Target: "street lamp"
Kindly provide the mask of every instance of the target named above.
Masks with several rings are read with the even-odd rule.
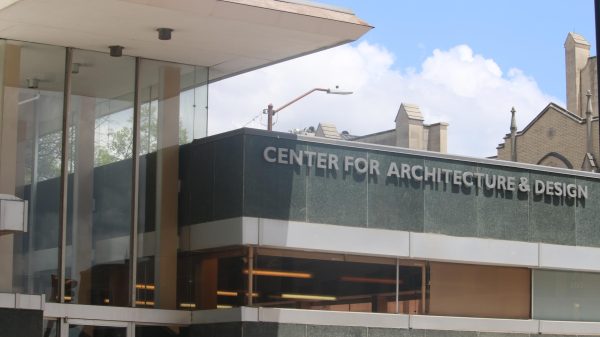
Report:
[[[276,113],[280,111],[303,98],[316,91],[320,91],[325,92],[328,94],[347,95],[354,93],[350,91],[340,91],[336,85],[336,88],[334,89],[314,88],[296,98],[282,106],[276,109],[273,109],[273,105],[269,104],[267,109],[263,110],[263,113],[266,113],[268,116],[268,130],[272,132],[273,117]]]

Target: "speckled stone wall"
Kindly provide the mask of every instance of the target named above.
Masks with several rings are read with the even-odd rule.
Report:
[[[359,143],[340,143],[335,145],[301,141],[288,134],[266,133],[241,129],[230,133],[202,139],[182,148],[188,161],[182,171],[181,200],[180,219],[182,226],[216,220],[244,216],[329,224],[443,234],[464,237],[474,237],[570,245],[600,247],[600,179],[569,174],[546,173],[542,166],[539,170],[461,160],[362,148]],[[586,200],[503,190],[489,190],[457,185],[417,181],[386,176],[387,167],[392,162],[505,176],[524,177],[532,184],[534,180],[564,182],[587,186],[589,196]],[[306,151],[321,152],[338,155],[341,167],[345,156],[360,157],[379,161],[381,175],[360,174],[354,171],[318,169],[314,166],[268,163],[263,157],[263,150],[269,146]]]
[[[42,337],[43,321],[43,312],[40,310],[30,310],[16,309],[0,308],[0,337]]]

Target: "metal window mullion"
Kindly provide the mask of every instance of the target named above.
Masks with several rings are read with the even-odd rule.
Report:
[[[58,245],[59,257],[59,276],[58,289],[57,293],[59,298],[58,303],[64,303],[66,276],[66,244],[68,197],[68,181],[69,145],[69,128],[70,106],[71,80],[72,60],[73,48],[66,48],[64,76],[63,106],[62,127],[61,156],[60,198],[59,225],[59,240]]]
[[[131,282],[130,287],[130,305],[135,308],[136,302],[137,266],[138,254],[138,220],[139,198],[139,174],[140,122],[141,101],[140,94],[140,70],[141,58],[136,56],[135,63],[134,96],[133,121],[132,168],[131,219],[130,244],[130,276],[129,278]]]
[[[399,269],[399,258],[396,258],[396,270],[395,289],[395,313],[398,314],[399,312],[399,284],[400,280]]]

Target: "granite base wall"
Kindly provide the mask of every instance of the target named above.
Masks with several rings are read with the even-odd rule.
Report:
[[[41,337],[43,329],[43,312],[40,310],[32,310],[16,309],[0,308],[0,337]]]

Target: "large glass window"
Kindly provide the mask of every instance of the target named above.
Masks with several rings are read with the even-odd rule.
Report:
[[[138,219],[140,255],[137,262],[136,306],[145,307],[152,307],[168,309],[177,309],[177,293],[183,291],[177,289],[176,278],[178,271],[177,259],[179,240],[178,232],[179,176],[179,146],[206,135],[207,78],[208,74],[207,68],[148,60],[142,60],[140,67],[140,125],[139,206]],[[180,269],[188,266],[179,262]]]
[[[247,269],[248,262],[247,249],[240,248],[223,251],[181,254],[179,258],[178,289],[178,309],[198,310],[205,309],[223,309],[247,305],[248,287],[248,278],[244,273]]]
[[[132,181],[132,144],[135,61],[130,57],[112,57],[107,54],[80,50],[74,50],[73,58],[72,87],[69,127],[70,147],[67,243],[66,281],[69,288],[64,301],[72,303],[121,306],[129,305],[130,278],[129,273]]]
[[[593,273],[566,271],[538,270],[533,270],[533,319],[568,321],[600,321],[600,273]]]
[[[398,266],[399,280],[396,280],[396,259],[374,258],[326,254],[304,253],[259,249],[256,256],[253,270],[244,270],[245,275],[250,273],[253,277],[254,304],[258,306],[345,311],[392,313],[413,309],[415,313],[419,313],[422,281],[422,269],[418,264]],[[403,303],[396,308],[396,295]]]
[[[191,253],[181,257],[180,262],[188,264],[193,271],[190,275],[180,274],[179,284],[183,291],[189,283],[188,290],[180,293],[180,304],[197,309],[229,308],[245,305],[266,307],[365,312],[420,314],[424,311],[424,291],[423,280],[425,264],[419,261],[400,261],[393,259],[279,250],[260,248],[249,248],[226,251],[198,253]]]
[[[57,301],[59,222],[60,179],[65,53],[65,48],[37,44],[2,40],[0,44],[3,66],[3,75],[2,138],[2,148],[0,161],[2,176],[0,183],[0,193],[13,194],[28,201],[28,232],[0,235],[0,292],[13,292],[31,294],[47,294],[47,301]]]

